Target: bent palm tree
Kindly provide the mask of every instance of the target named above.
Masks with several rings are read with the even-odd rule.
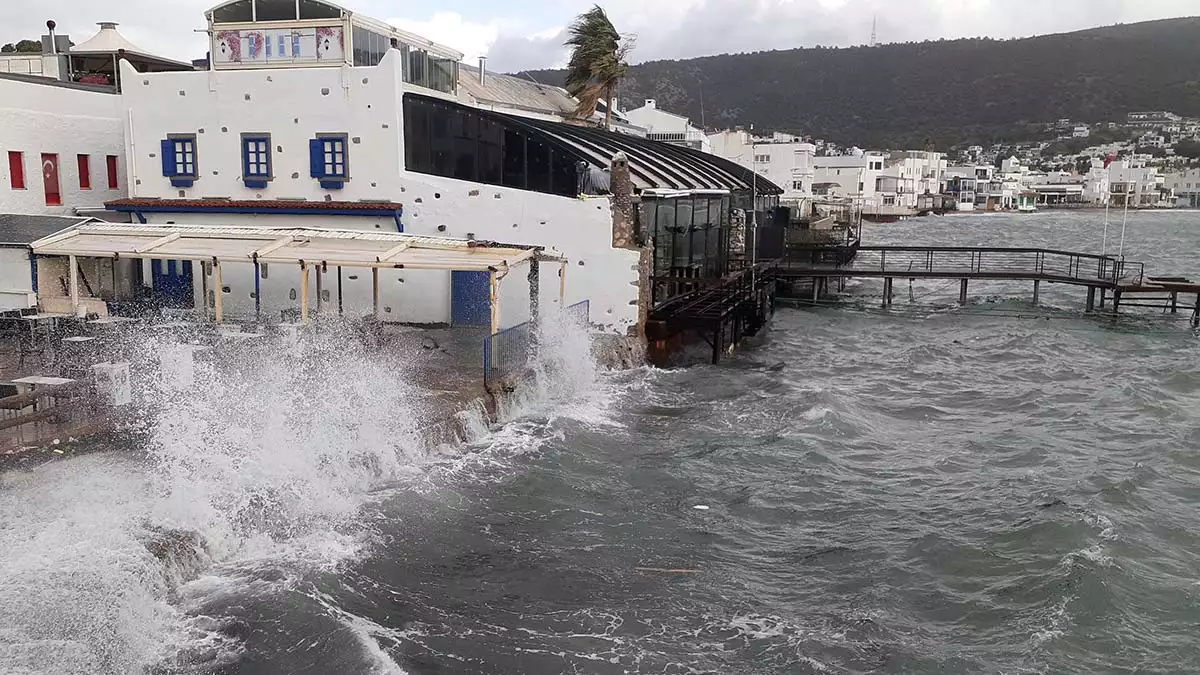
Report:
[[[578,99],[579,103],[575,113],[579,117],[589,117],[594,113],[601,98],[606,102],[605,129],[611,128],[612,100],[616,86],[627,70],[625,57],[632,46],[632,40],[628,39],[621,45],[622,37],[616,30],[601,7],[597,5],[576,18],[568,29],[568,39],[564,44],[572,48],[566,76],[566,87],[569,93]]]

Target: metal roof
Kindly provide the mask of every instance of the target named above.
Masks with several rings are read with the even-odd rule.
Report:
[[[642,190],[655,188],[683,190],[706,189],[753,190],[766,195],[782,194],[783,190],[772,182],[729,160],[694,149],[586,126],[527,119],[525,123],[573,147],[586,156],[589,162],[606,167],[617,152],[623,152],[628,159],[635,186]]]
[[[152,258],[184,260],[215,260],[221,262],[296,264],[326,264],[334,266],[506,272],[508,268],[542,254],[538,248],[456,239],[381,232],[303,228],[273,228],[228,226],[115,224],[98,222],[78,225],[70,230],[34,241],[31,246],[34,254],[49,256]],[[555,252],[543,257],[558,258]]]
[[[702,190],[707,189],[756,191],[765,195],[783,194],[782,189],[767,179],[729,160],[694,149],[608,131],[585,125],[543,120],[466,106],[439,98],[406,92],[405,97],[416,97],[450,107],[455,106],[464,111],[487,118],[493,116],[508,128],[523,129],[558,150],[563,150],[576,161],[582,161],[602,169],[609,168],[613,157],[619,153],[625,153],[636,189]]]
[[[561,117],[565,117],[574,113],[577,107],[575,100],[564,90],[558,87],[538,83],[518,76],[504,75],[488,71],[482,84],[479,79],[479,68],[459,63],[458,89],[460,94],[466,93],[477,102]]]
[[[41,239],[79,224],[89,222],[92,218],[77,216],[65,216],[10,214],[0,214],[0,246],[11,247],[24,247],[37,240]]]

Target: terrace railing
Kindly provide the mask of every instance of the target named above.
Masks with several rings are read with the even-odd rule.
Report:
[[[485,337],[483,341],[483,372],[485,385],[504,380],[510,380],[518,376],[526,369],[535,346],[535,338],[538,327],[534,321],[527,321]],[[562,315],[564,321],[587,325],[590,319],[590,301],[585,300],[565,308]],[[543,321],[558,317],[544,316],[539,319]]]
[[[786,257],[778,262],[780,271],[801,275],[806,272],[842,273],[846,276],[1020,279],[1040,279],[1082,284],[1139,285],[1145,276],[1143,264],[1116,257],[1049,249],[1019,248],[898,246],[860,246],[853,260],[840,264],[831,264],[806,257]]]

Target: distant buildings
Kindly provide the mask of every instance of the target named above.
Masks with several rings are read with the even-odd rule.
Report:
[[[646,130],[646,137],[650,139],[691,148],[712,153],[711,143],[703,130],[690,124],[689,118],[660,109],[655,99],[646,99],[643,106],[624,112],[624,116],[630,123]]]
[[[814,195],[813,185],[815,177],[816,146],[797,137],[783,134],[776,134],[770,137],[754,137],[746,130],[730,130],[708,135],[712,154],[725,158],[753,171],[784,189],[782,199],[792,201],[810,198]]]
[[[1169,174],[1164,177],[1164,189],[1171,191],[1176,199],[1176,206],[1186,208],[1200,208],[1200,169],[1190,169]]]

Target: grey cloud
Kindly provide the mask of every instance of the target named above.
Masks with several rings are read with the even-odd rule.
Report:
[[[46,19],[55,20],[58,34],[68,34],[77,45],[97,33],[97,21],[114,21],[120,23],[119,30],[127,39],[147,51],[170,58],[185,60],[203,57],[207,49],[205,35],[193,30],[205,28],[203,14],[204,10],[215,4],[218,0],[94,0],[87,2],[76,0],[44,0],[36,3],[31,0],[0,0],[0,24],[3,28],[0,43],[14,42],[24,39],[36,39],[46,32]]]
[[[818,0],[707,0],[669,22],[657,21],[649,29],[639,30],[633,62],[685,58],[725,53],[806,47],[863,45],[869,41],[872,17],[877,17],[880,42],[898,42],[981,36],[1008,38],[1075,30],[1096,26],[1199,14],[1200,6],[1195,0],[991,0],[968,11],[958,0],[852,0],[839,7],[826,7]],[[561,39],[541,40],[502,34],[492,49],[492,65],[503,70],[554,66],[562,61]],[[608,12],[620,31],[636,24],[640,11],[636,3],[611,8]]]

